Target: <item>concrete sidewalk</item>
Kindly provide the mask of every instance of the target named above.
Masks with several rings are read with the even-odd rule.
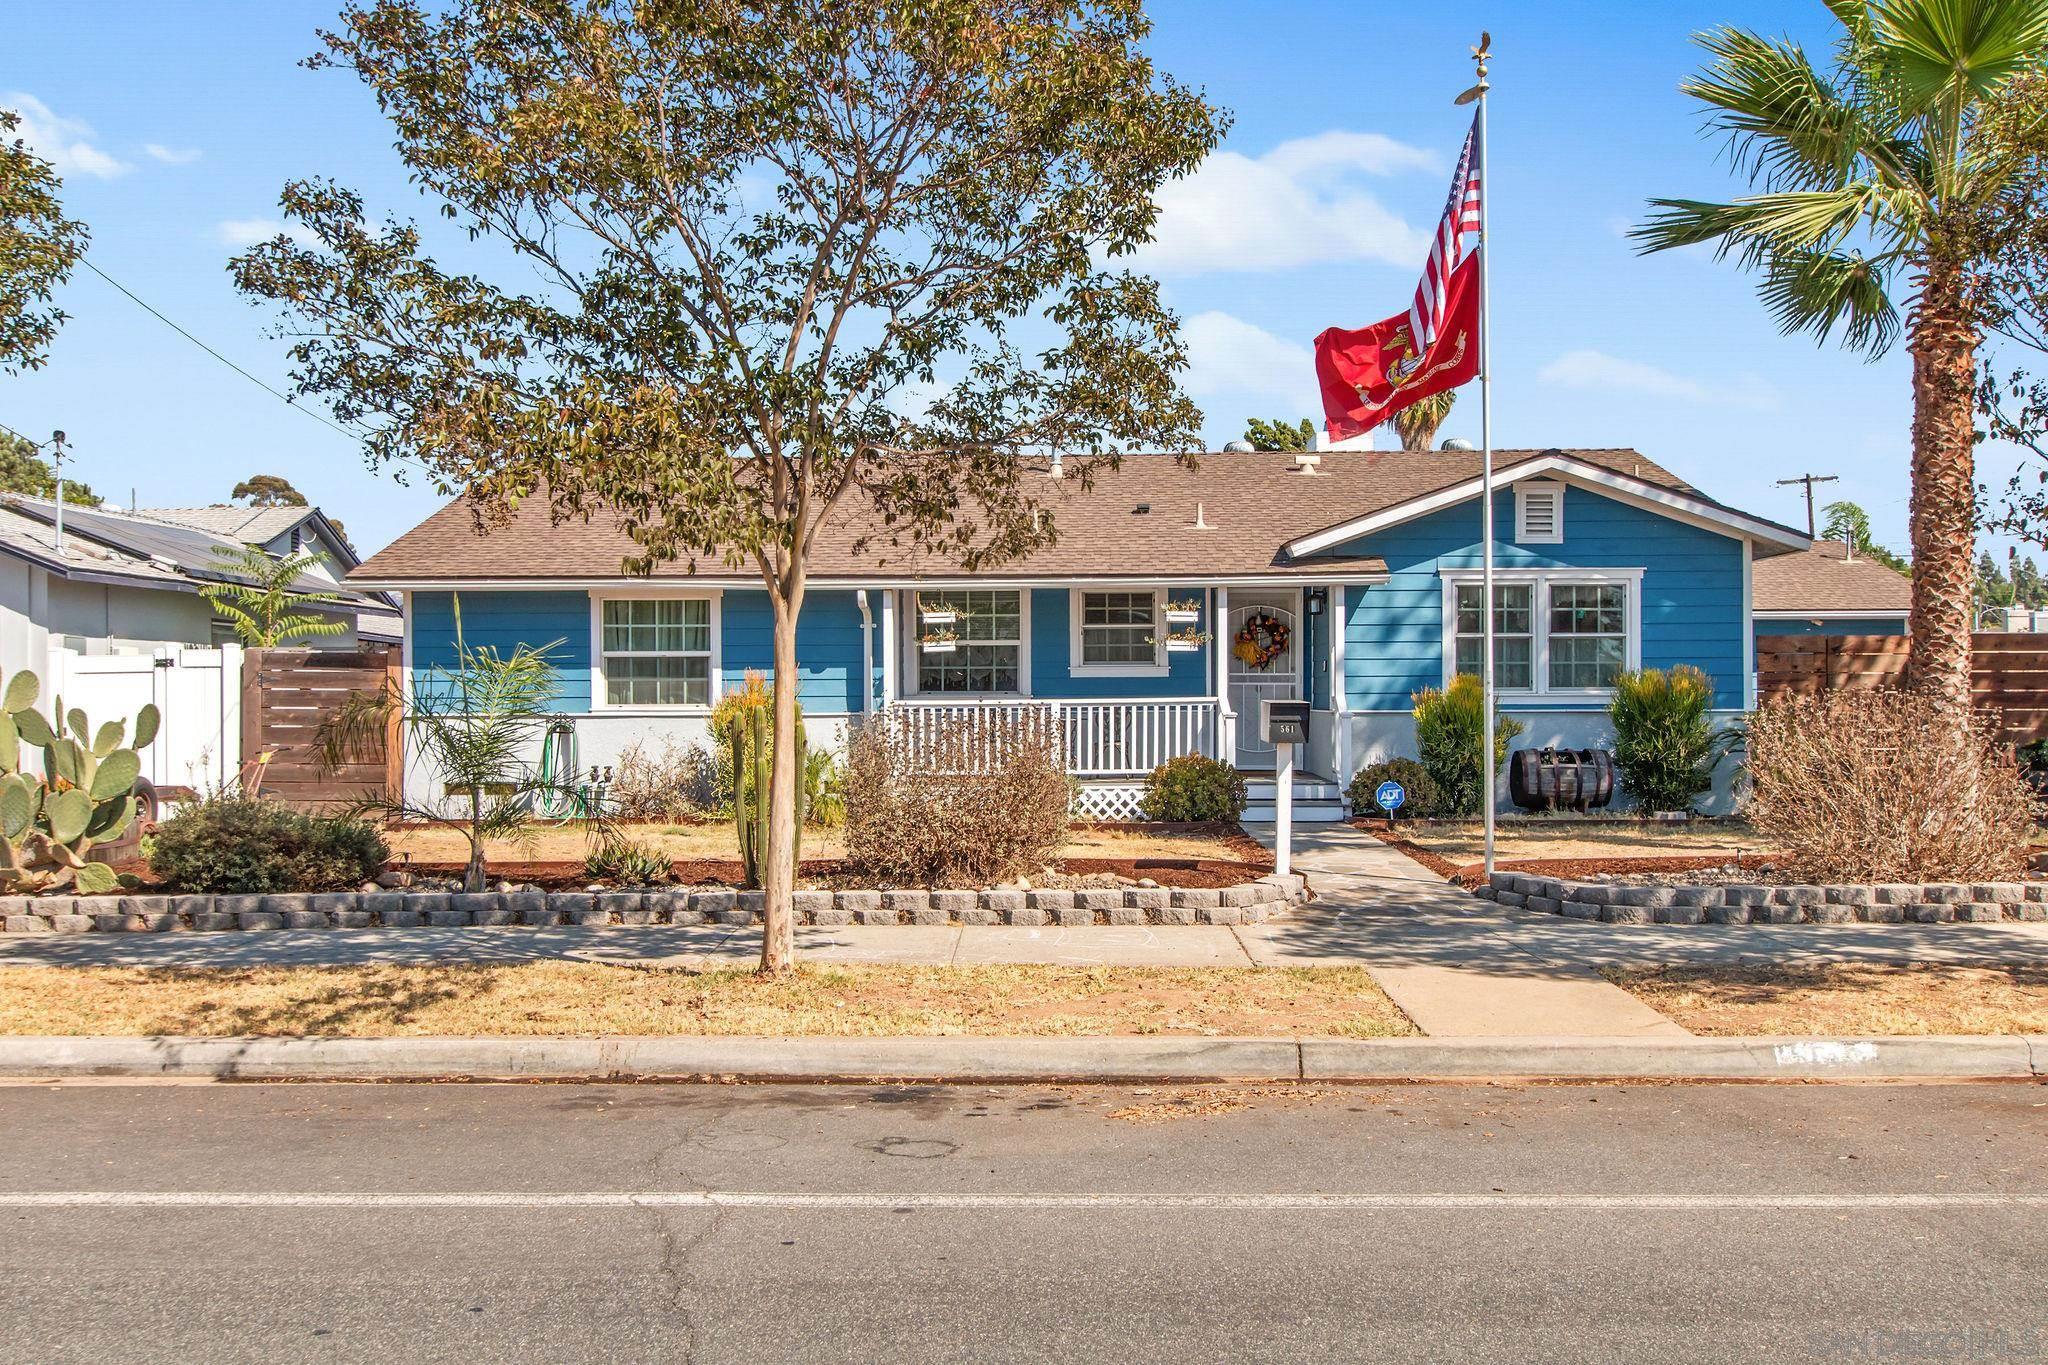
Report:
[[[1317,893],[1316,901],[1285,918],[1247,926],[1110,927],[930,926],[799,928],[799,957],[814,963],[1011,964],[1189,967],[1365,967],[1426,1034],[1441,1037],[1553,1036],[1648,1038],[1683,1036],[1676,1026],[1598,976],[1600,967],[1769,963],[2048,963],[2048,924],[1621,926],[1511,910],[1466,894],[1365,833],[1343,825],[1300,830],[1296,860]],[[747,966],[759,956],[759,931],[749,928],[661,926],[10,936],[0,940],[0,966],[105,966],[212,967],[505,963],[556,960],[701,968]],[[1270,827],[1252,829],[1270,843]]]

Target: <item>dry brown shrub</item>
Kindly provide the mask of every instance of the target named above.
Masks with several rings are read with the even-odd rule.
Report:
[[[976,715],[918,716],[914,728],[887,714],[860,728],[849,745],[845,781],[847,862],[860,875],[904,886],[976,887],[1037,872],[1057,857],[1067,833],[1070,791],[1055,727],[999,710]]]
[[[1750,717],[1747,766],[1753,792],[1749,815],[1761,836],[1784,855],[1783,867],[1794,876],[1814,882],[1897,882],[2008,879],[2023,875],[2038,810],[2011,750],[1985,718],[1974,714],[1960,727],[1943,703],[1914,693],[1890,691],[1837,691],[1770,702]]]

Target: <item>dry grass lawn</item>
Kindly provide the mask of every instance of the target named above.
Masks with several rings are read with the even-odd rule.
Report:
[[[1206,834],[1111,830],[1076,823],[1062,856],[1082,858],[1146,858],[1233,859],[1239,855],[1225,840]],[[683,825],[630,825],[623,827],[635,840],[650,845],[673,860],[737,859],[736,831],[730,820]],[[492,844],[487,851],[494,859],[529,861],[582,861],[590,847],[582,827],[536,828],[528,840]],[[467,858],[467,844],[457,832],[440,828],[408,827],[386,830],[394,858],[406,854],[426,862],[461,862]],[[809,828],[804,831],[803,857],[833,859],[844,856],[844,840],[838,829]]]
[[[1133,1035],[1381,1037],[1414,1034],[1413,1026],[1362,969],[834,966],[804,968],[788,979],[763,979],[744,969],[706,971],[547,962],[506,965],[298,967],[232,969],[0,968],[0,1035],[317,1035],[363,1037],[451,1035],[1101,1036]]]
[[[1497,825],[1496,847],[1499,860],[1685,857],[1740,852],[1746,855],[1767,850],[1748,823],[1733,819],[1667,824],[1624,819],[1505,819]],[[1483,859],[1483,825],[1477,822],[1426,822],[1397,825],[1397,833],[1420,847],[1459,864]]]
[[[1707,1035],[2003,1035],[2048,1033],[2048,967],[1830,964],[1810,967],[1681,967],[1605,970],[1607,977],[1692,1032]]]

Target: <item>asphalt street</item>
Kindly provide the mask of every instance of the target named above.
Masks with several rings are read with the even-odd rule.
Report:
[[[22,1084],[0,1087],[0,1210],[7,1309],[0,1317],[0,1361],[675,1361],[2036,1359],[2048,1352],[2048,1306],[2037,1271],[2048,1250],[2048,1088],[2037,1086],[1374,1086],[1235,1090],[763,1086]]]

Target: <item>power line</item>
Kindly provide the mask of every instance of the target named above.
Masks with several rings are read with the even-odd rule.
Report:
[[[1816,530],[1814,485],[1822,483],[1839,481],[1839,476],[1807,473],[1800,476],[1775,481],[1777,486],[1804,484],[1809,538],[1813,538]]]
[[[363,440],[362,433],[351,431],[311,408],[298,405],[286,394],[247,370],[193,334],[106,273],[88,258],[81,262],[103,280],[174,331],[241,376],[294,409],[320,422],[351,440]]]

